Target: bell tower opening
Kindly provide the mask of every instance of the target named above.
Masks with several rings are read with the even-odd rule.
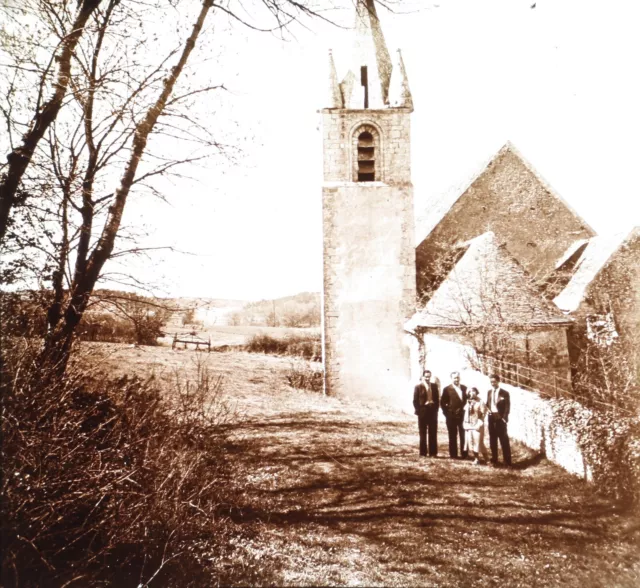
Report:
[[[368,131],[359,133],[357,146],[358,166],[358,182],[373,182],[376,180],[375,175],[375,147],[373,135]]]

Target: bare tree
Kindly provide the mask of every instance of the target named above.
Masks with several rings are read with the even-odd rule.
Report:
[[[71,1],[64,2],[61,10],[48,0],[40,0],[35,3],[35,8],[59,16],[60,30],[60,38],[59,45],[49,64],[41,76],[36,107],[31,122],[20,143],[7,156],[8,165],[0,178],[0,244],[4,240],[11,210],[15,204],[21,181],[39,143],[51,125],[56,119],[61,108],[71,80],[71,64],[79,41],[92,14],[96,11],[102,0],[80,0],[76,2],[78,7],[76,15],[68,28],[63,20],[69,16]],[[53,93],[46,101],[43,97],[50,79],[49,71],[55,61],[57,65],[57,74],[53,83]]]
[[[93,112],[97,74],[96,65],[103,36],[99,35],[91,65],[92,69],[88,72],[89,84],[85,95],[79,99],[83,107],[84,133],[89,155],[82,183],[82,224],[77,247],[75,269],[67,300],[58,314],[52,316],[50,322],[51,327],[42,356],[43,361],[63,371],[69,356],[74,334],[86,308],[91,294],[106,262],[112,255],[128,196],[136,180],[136,173],[146,149],[148,139],[161,115],[167,107],[174,88],[193,50],[204,25],[205,20],[213,5],[213,0],[203,0],[190,35],[183,44],[177,61],[163,80],[159,93],[142,118],[135,124],[130,144],[130,153],[117,188],[110,202],[102,230],[96,244],[91,248],[91,240],[96,203],[93,192],[93,185],[100,160],[100,146],[95,141]],[[108,126],[114,129],[120,123],[128,103]],[[106,31],[110,15],[107,9],[101,31]],[[125,129],[119,141],[129,140],[129,130]],[[145,86],[137,86],[133,96],[143,91]],[[115,7],[119,0],[111,0],[109,8]]]
[[[202,93],[223,89],[222,83],[201,87],[180,82],[197,42],[201,39],[204,24],[211,14],[260,30],[266,30],[244,17],[241,7],[232,2],[218,4],[211,0],[201,0],[188,37],[164,55],[158,56],[157,35],[136,44],[136,25],[145,26],[147,3],[133,1],[103,0],[91,13],[92,34],[74,45],[65,79],[68,91],[40,136],[47,148],[33,151],[22,172],[21,189],[27,202],[24,228],[26,243],[41,254],[42,277],[52,284],[53,300],[47,312],[48,330],[41,361],[61,372],[65,369],[76,330],[108,260],[129,253],[141,253],[135,242],[119,250],[114,247],[123,237],[123,213],[132,190],[151,185],[153,178],[173,172],[177,166],[203,159],[207,154],[190,152],[183,158],[148,150],[149,138],[161,134],[183,140],[191,140],[218,151],[221,147],[210,128],[192,116],[187,106]],[[266,9],[276,30],[281,30],[301,16],[321,16],[305,2],[256,0],[256,5]],[[174,5],[171,0],[157,0],[157,8]],[[32,172],[26,185],[24,172],[30,164]],[[183,0],[179,7],[192,7],[194,2]],[[120,177],[115,189],[110,188],[116,174]],[[44,71],[40,83],[46,84]]]

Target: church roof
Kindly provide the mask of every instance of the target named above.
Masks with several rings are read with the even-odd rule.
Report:
[[[553,284],[554,278],[561,276],[570,263],[572,272],[565,286],[553,300],[558,308],[567,313],[577,310],[584,298],[589,286],[601,271],[615,255],[623,245],[640,236],[640,227],[636,227],[630,232],[622,232],[611,235],[604,235],[581,241],[574,245],[563,255],[556,268],[556,272],[549,278],[549,283]],[[585,245],[576,260],[572,259],[581,246]]]
[[[427,238],[453,207],[474,185],[484,177],[505,154],[513,154],[519,161],[554,198],[563,204],[565,208],[573,213],[592,235],[596,234],[575,211],[541,176],[537,171],[523,156],[511,142],[507,141],[503,147],[487,161],[486,160],[472,176],[464,181],[454,186],[444,194],[433,195],[426,203],[424,207],[425,213],[416,219],[416,243],[419,244]]]
[[[489,326],[520,327],[560,326],[570,324],[571,320],[566,317],[552,304],[543,298],[524,269],[497,240],[493,232],[487,232],[465,244],[466,250],[423,309],[417,312],[405,326],[406,330],[413,331],[417,329],[447,329],[476,328]]]

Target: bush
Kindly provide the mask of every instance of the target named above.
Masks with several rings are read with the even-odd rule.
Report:
[[[286,379],[289,385],[294,388],[308,390],[314,392],[322,392],[324,388],[324,384],[323,371],[304,359],[296,359],[291,361],[289,369],[286,374]]]
[[[51,302],[51,293],[40,289],[40,291],[8,292],[0,292],[0,322],[4,336],[33,337],[44,337],[47,331],[47,309]]]
[[[636,418],[623,416],[619,411],[588,409],[571,400],[563,399],[549,401],[551,407],[553,425],[561,427],[575,438],[585,461],[586,466],[591,470],[593,482],[601,493],[613,496],[629,506],[640,504],[640,424]]]
[[[310,334],[290,336],[282,338],[278,338],[265,334],[260,334],[254,335],[250,341],[246,344],[245,349],[250,352],[277,355],[288,355],[300,357],[314,361],[321,361],[321,338],[319,334],[310,333]]]
[[[101,312],[86,312],[78,328],[78,337],[83,341],[125,343],[152,346],[158,344],[157,339],[163,336],[164,316],[157,314],[142,315],[134,319],[121,317],[111,313]]]
[[[78,338],[85,341],[99,342],[128,343],[137,343],[136,330],[134,324],[129,320],[117,316],[111,313],[101,312],[86,312],[78,328]]]
[[[207,585],[217,583],[215,563],[225,548],[233,528],[220,507],[232,500],[221,492],[229,472],[223,453],[226,410],[219,397],[223,381],[211,378],[201,365],[193,382],[176,375],[174,402],[166,402],[155,382],[124,378],[112,382],[86,372],[86,362],[77,361],[64,379],[55,381],[38,371],[33,361],[36,352],[25,343],[3,353],[0,376],[4,412],[2,424],[2,460],[5,475],[2,480],[2,577],[4,586],[102,585],[145,586],[152,580],[159,585]]]

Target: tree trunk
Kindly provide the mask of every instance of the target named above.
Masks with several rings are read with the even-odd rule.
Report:
[[[41,357],[42,363],[59,374],[63,373],[69,360],[75,333],[103,267],[111,255],[118,232],[129,192],[134,182],[137,168],[146,148],[148,138],[165,107],[174,87],[186,64],[200,34],[207,15],[213,5],[213,0],[202,0],[202,7],[191,34],[185,43],[179,60],[163,83],[163,88],[156,102],[147,112],[144,118],[137,126],[134,134],[132,151],[111,206],[100,238],[87,263],[82,272],[76,271],[68,303],[63,318],[46,342]]]

